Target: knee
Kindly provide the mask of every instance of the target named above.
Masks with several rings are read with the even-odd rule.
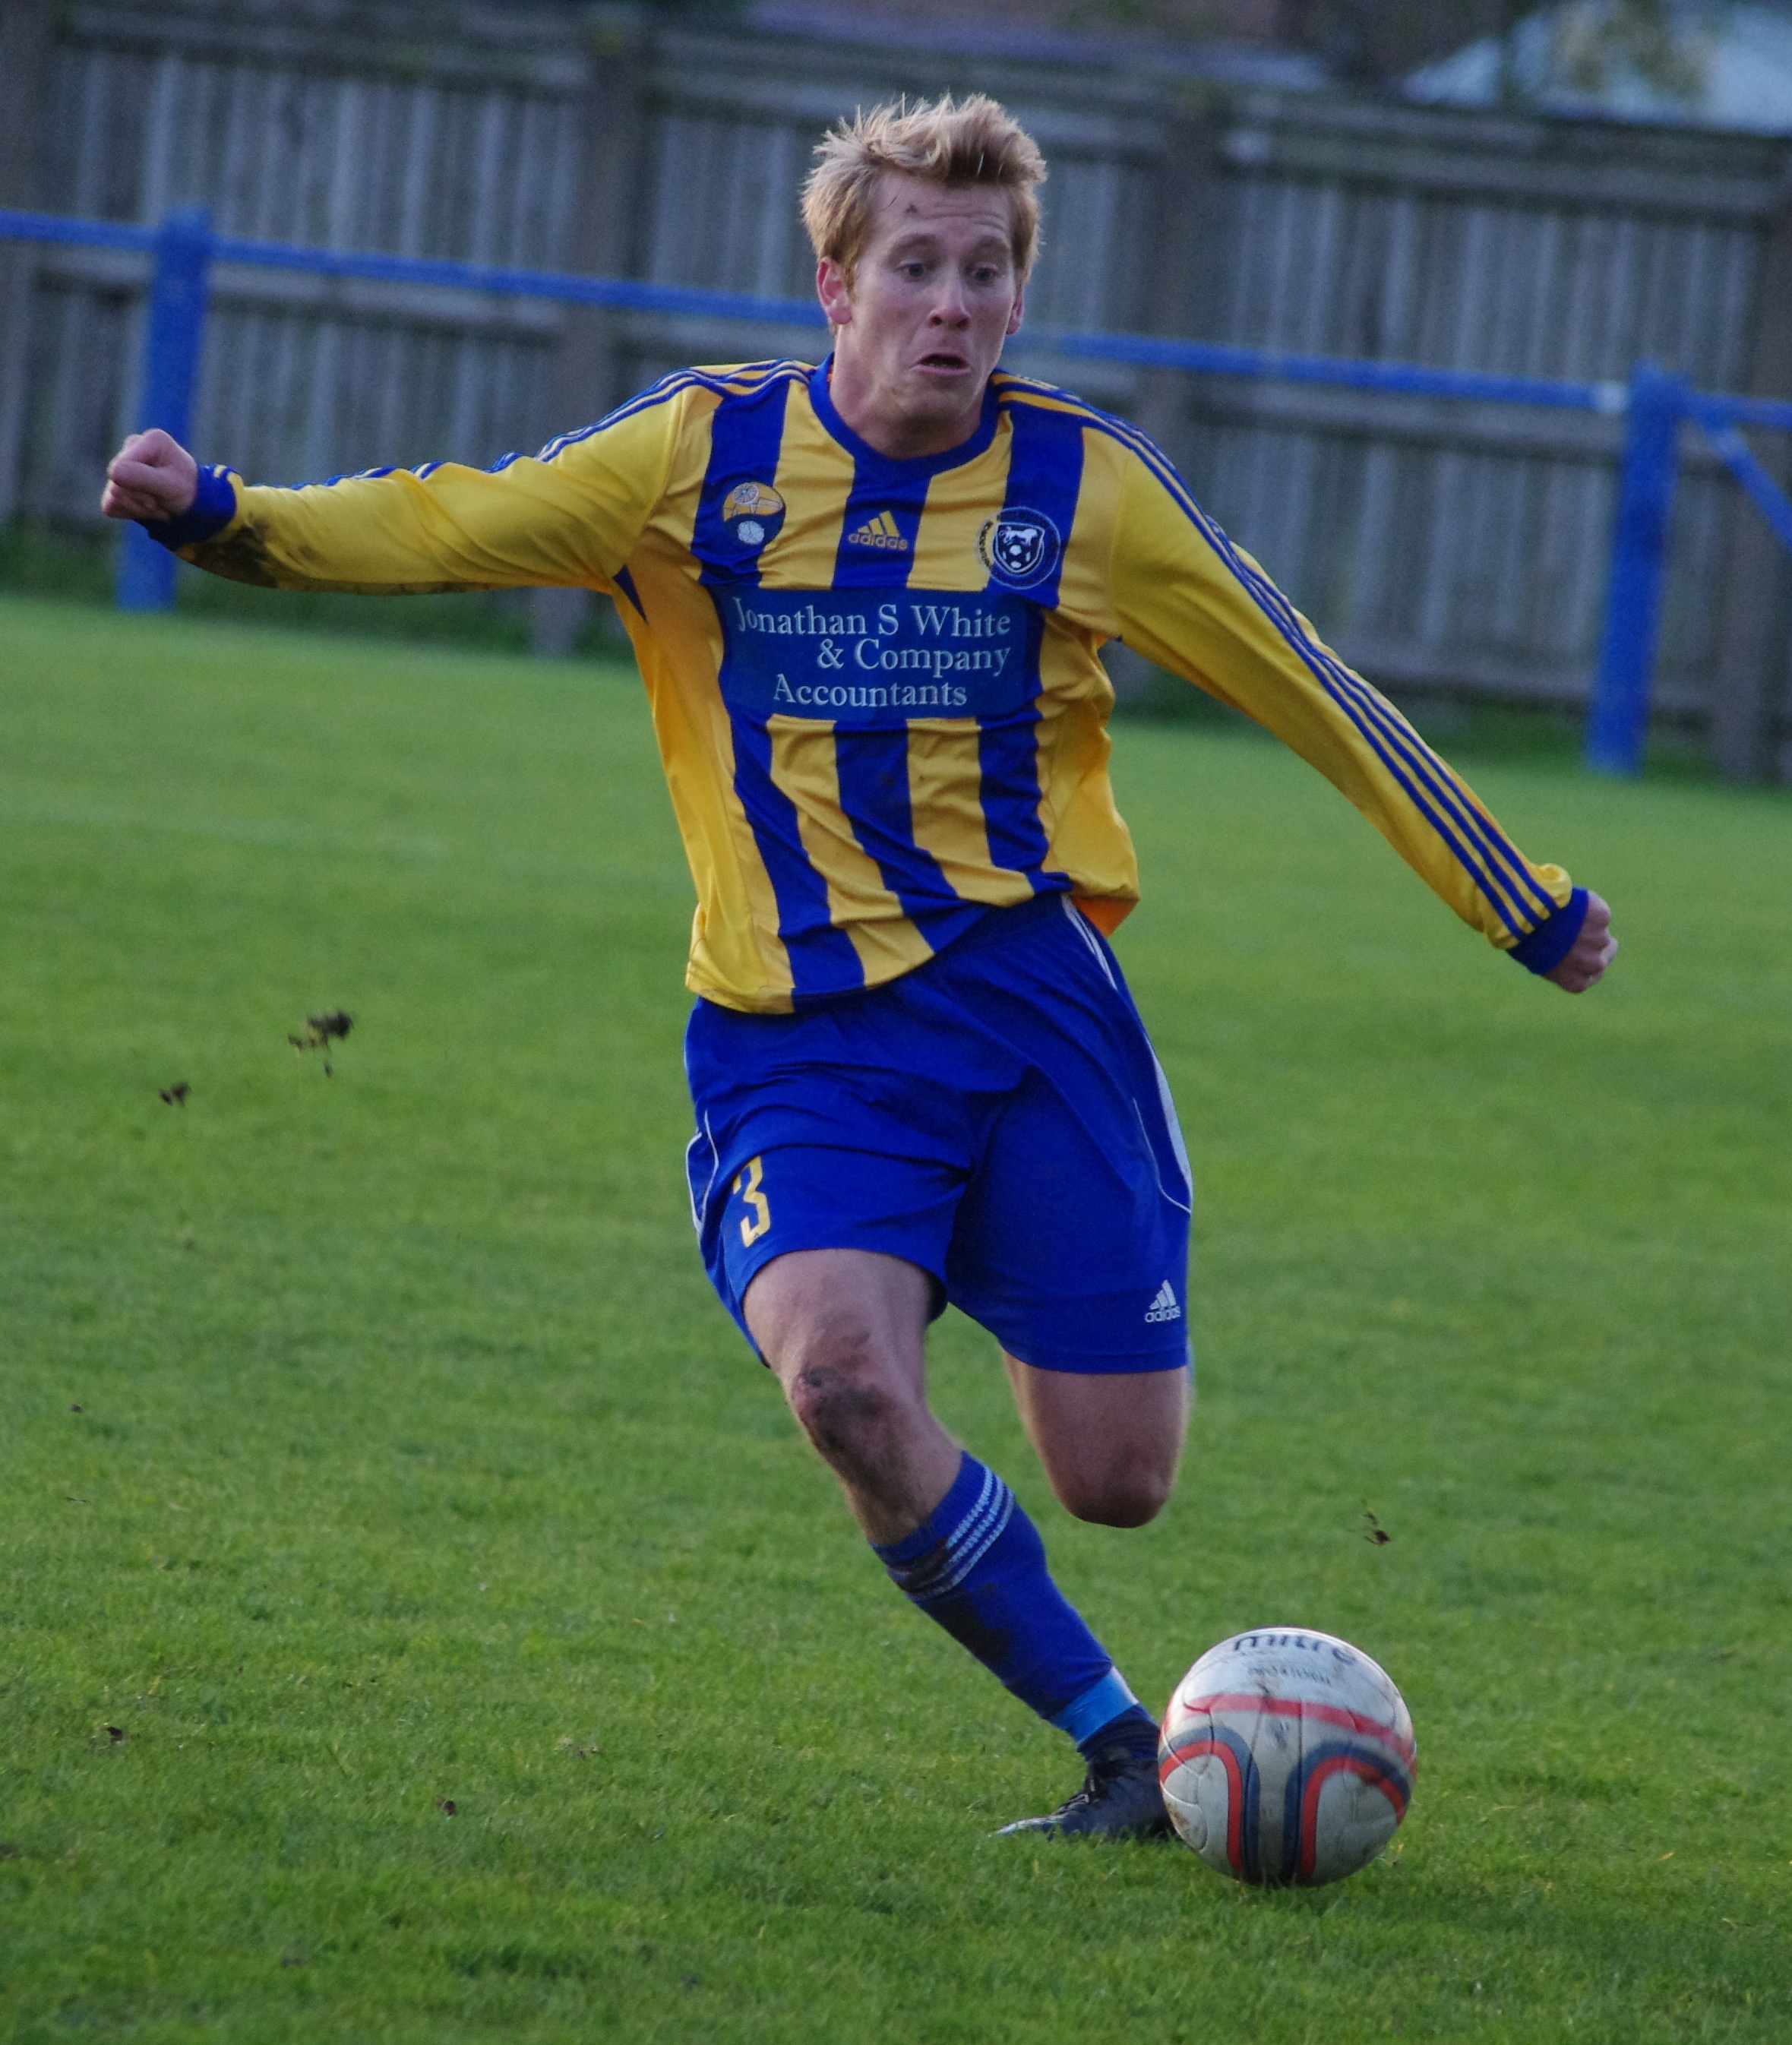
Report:
[[[823,1345],[803,1358],[786,1377],[787,1398],[794,1415],[815,1445],[831,1461],[875,1461],[881,1442],[900,1423],[901,1401],[868,1354],[853,1346]]]
[[[1054,1478],[1054,1489],[1060,1502],[1073,1516],[1085,1523],[1118,1528],[1135,1528],[1148,1524],[1157,1517],[1169,1499],[1173,1484],[1173,1473],[1131,1467],[1124,1471],[1076,1473]]]

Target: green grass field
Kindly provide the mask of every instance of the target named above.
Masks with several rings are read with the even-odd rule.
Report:
[[[1679,781],[1598,784],[1551,761],[1466,762],[1518,840],[1611,896],[1625,949],[1609,985],[1575,1002],[1488,953],[1299,761],[1248,735],[1131,725],[1116,764],[1148,893],[1119,945],[1180,1100],[1200,1186],[1194,1299],[1200,1392],[1180,1495],[1152,1528],[1122,1535],[1069,1522],[1024,1448],[989,1341],[950,1315],[933,1347],[938,1405],[1039,1518],[1062,1579],[1154,1706],[1200,1650],[1243,1625],[1304,1622],[1358,1641],[1402,1684],[1419,1730],[1420,1782],[1397,1854],[1328,1892],[1247,1893],[1177,1848],[1022,1846],[987,1835],[1074,1786],[1073,1756],[894,1594],[702,1279],[682,1189],[681,965],[690,899],[638,688],[615,672],[98,611],[0,599],[0,1071],[5,1424],[0,1430],[0,2035],[10,2040],[1154,2041],[1792,2038],[1792,1578],[1786,1438],[1792,1380],[1792,801]],[[331,1077],[287,1038],[323,1007],[355,1016]]]

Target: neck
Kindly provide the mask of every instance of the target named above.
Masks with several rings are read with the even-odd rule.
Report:
[[[883,456],[893,460],[911,460],[944,454],[973,437],[981,420],[985,387],[980,384],[962,409],[946,414],[932,410],[919,414],[904,410],[850,360],[842,358],[837,348],[828,382],[829,394],[837,412],[852,432]]]

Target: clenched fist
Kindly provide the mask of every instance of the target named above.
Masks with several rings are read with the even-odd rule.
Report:
[[[1601,896],[1590,892],[1586,916],[1574,946],[1555,969],[1544,976],[1571,993],[1585,992],[1598,981],[1617,954],[1619,943],[1610,930],[1610,910]]]
[[[163,522],[181,515],[191,507],[197,491],[198,466],[193,456],[165,431],[153,429],[128,437],[107,468],[108,482],[102,499],[102,513],[112,518]]]

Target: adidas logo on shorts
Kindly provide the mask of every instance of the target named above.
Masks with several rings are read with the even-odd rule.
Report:
[[[1166,1280],[1161,1287],[1144,1316],[1146,1324],[1159,1324],[1179,1320],[1182,1316],[1182,1311],[1170,1283]]]
[[[892,551],[909,551],[908,542],[902,535],[889,511],[884,509],[846,536],[847,544]]]

